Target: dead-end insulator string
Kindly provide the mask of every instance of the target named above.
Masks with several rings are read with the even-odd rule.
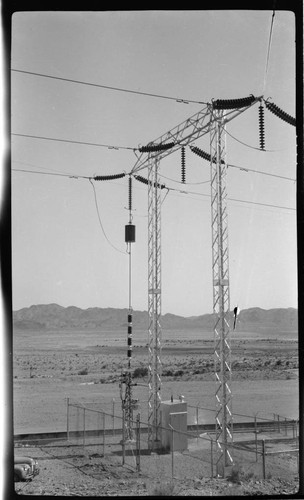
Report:
[[[139,152],[156,152],[170,149],[176,144],[173,142],[165,144],[152,144],[140,147],[139,149],[138,147]]]
[[[233,109],[245,107],[250,106],[256,99],[252,94],[248,97],[236,99],[230,99],[228,100],[220,99],[213,101],[213,108],[216,109]]]
[[[154,182],[154,183],[146,178],[143,177],[139,175],[134,175],[134,178],[138,181],[147,185],[152,185],[153,183],[154,187],[156,187],[162,189],[166,188],[166,186],[165,184],[161,184]]]
[[[211,155],[199,148],[195,146],[190,146],[191,151],[195,154],[209,162],[211,161]],[[223,164],[226,162],[222,159],[221,158],[221,163]],[[216,161],[215,157],[214,159],[213,157],[212,162],[215,163]]]
[[[92,177],[93,180],[98,181],[105,181],[119,179],[125,177],[126,173],[124,172],[125,173],[115,174],[99,176],[101,175]]]
[[[265,132],[264,113],[264,107],[262,103],[261,102],[258,109],[259,117],[259,132],[260,146],[260,150],[266,151],[265,150]]]
[[[266,100],[265,103],[267,109],[280,118],[284,121],[294,126],[296,126],[296,119],[290,115],[285,112],[281,109],[275,104]]]

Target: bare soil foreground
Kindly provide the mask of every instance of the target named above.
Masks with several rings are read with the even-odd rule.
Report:
[[[28,455],[37,458],[40,464],[40,474],[30,483],[15,483],[15,493],[31,495],[88,496],[131,496],[164,495],[185,496],[290,495],[298,490],[298,475],[297,454],[292,452],[290,442],[281,439],[291,437],[278,429],[277,433],[260,434],[258,440],[277,437],[280,441],[268,451],[286,450],[284,454],[267,456],[266,476],[263,480],[261,458],[238,449],[235,455],[235,468],[231,477],[224,479],[211,477],[209,448],[202,454],[203,441],[197,439],[189,440],[188,450],[182,453],[174,452],[172,469],[172,454],[143,454],[140,458],[140,472],[136,469],[134,448],[127,449],[124,466],[122,462],[121,447],[113,435],[102,448],[101,441],[83,444],[79,439],[73,442],[50,442],[17,446],[15,450],[16,455]],[[126,367],[126,331],[40,331],[20,330],[14,334],[13,397],[15,435],[42,432],[65,432],[67,428],[67,398],[85,404],[94,404],[110,413],[114,409],[117,414],[120,405],[119,378],[122,369]],[[276,335],[272,333],[237,332],[232,334],[232,384],[234,421],[238,422],[260,418],[298,419],[298,350],[296,334]],[[213,346],[212,336],[195,331],[163,331],[162,368],[162,400],[183,395],[188,405],[188,424],[214,423],[214,399]],[[146,421],[147,380],[146,371],[148,360],[145,332],[134,332],[132,368],[137,374],[134,396],[139,399],[142,422]],[[234,439],[252,441],[255,435],[238,435]],[[82,424],[74,419],[72,428],[81,432]],[[205,461],[197,458],[207,456]]]

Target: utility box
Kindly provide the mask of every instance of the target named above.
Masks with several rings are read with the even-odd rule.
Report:
[[[187,403],[179,400],[162,401],[160,406],[161,418],[161,445],[162,449],[173,451],[182,451],[186,450],[188,446],[187,435]],[[174,431],[169,427],[173,427]]]

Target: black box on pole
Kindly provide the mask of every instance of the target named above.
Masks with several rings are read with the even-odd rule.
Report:
[[[130,243],[135,242],[135,225],[129,224],[125,226],[125,241],[126,243]]]

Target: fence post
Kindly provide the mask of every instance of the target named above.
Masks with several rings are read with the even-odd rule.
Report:
[[[263,461],[262,459],[263,465],[263,478],[265,481],[266,477],[266,468],[265,457],[266,453],[265,448],[265,441],[263,438],[262,443],[262,457]]]
[[[125,461],[125,411],[123,407],[122,414],[122,465],[124,465]]]
[[[85,408],[83,408],[83,445],[85,448],[85,422],[86,424],[85,419]]]
[[[255,442],[256,458],[256,463],[258,460],[258,448],[257,435],[257,431],[255,431]]]
[[[69,441],[69,396],[67,399],[67,441]]]
[[[140,413],[137,414],[136,425],[136,468],[139,473],[140,469]]]
[[[103,411],[103,456],[105,456],[105,414]]]
[[[297,471],[299,474],[299,449],[296,454],[297,460]]]
[[[112,401],[112,421],[113,433],[113,437],[115,433],[114,427],[115,429],[115,416],[114,418],[115,414],[115,398],[113,398]]]
[[[257,448],[257,415],[255,415],[254,418],[255,438],[255,442],[256,458],[256,462],[258,461]]]
[[[171,445],[172,449],[172,478],[174,478],[174,430],[172,426],[171,425],[172,433],[172,441]]]
[[[196,408],[196,415],[197,429],[197,439],[198,441],[199,434],[198,419],[198,405]]]
[[[212,438],[210,442],[211,444],[211,478],[213,478],[213,440]]]

